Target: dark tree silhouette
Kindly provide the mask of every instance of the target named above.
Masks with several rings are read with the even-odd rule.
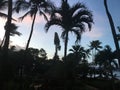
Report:
[[[58,56],[58,50],[62,49],[61,48],[60,44],[60,40],[57,32],[55,32],[54,37],[54,39],[55,51],[54,59],[56,60]]]
[[[6,39],[5,37],[5,42],[3,46],[3,51],[4,51],[3,55],[6,60],[7,60],[8,54],[8,49],[9,45],[10,35],[11,27],[10,29],[11,25],[12,13],[12,0],[8,0],[8,16],[7,21],[5,27],[6,27],[5,30],[6,28],[5,35]]]
[[[97,53],[99,54],[96,54],[95,59],[95,63],[99,65],[100,69],[101,70],[103,70],[99,72],[101,72],[100,75],[101,77],[101,74],[105,74],[106,77],[109,78],[108,76],[110,75],[112,78],[114,77],[113,70],[118,67],[117,62],[113,59],[115,59],[114,56],[113,52],[110,46],[108,45],[106,45],[104,49]]]
[[[120,26],[117,27],[119,34],[117,34],[117,38],[119,42],[120,40]]]
[[[19,13],[20,10],[26,10],[27,12],[21,17],[18,19],[22,20],[27,16],[29,15],[33,18],[31,28],[30,34],[27,42],[26,49],[27,50],[29,46],[30,41],[33,33],[35,21],[37,13],[39,13],[39,15],[43,15],[45,19],[45,20],[49,21],[48,20],[46,13],[50,14],[52,12],[50,12],[53,7],[54,7],[52,3],[53,2],[48,1],[50,0],[45,1],[47,0],[27,0],[29,1],[25,0],[17,0],[15,7],[16,8],[12,9]]]
[[[107,0],[104,0],[104,4],[107,16],[108,16],[109,21],[111,29],[112,34],[113,36],[114,42],[116,49],[117,52],[119,52],[119,45],[116,32],[113,20],[111,15],[108,9],[107,2]],[[120,64],[120,58],[118,58],[119,66]]]
[[[39,55],[42,59],[46,60],[47,58],[47,53],[46,52],[42,47],[39,51]]]
[[[68,50],[72,52],[71,53],[75,58],[76,61],[77,59],[76,64],[78,64],[80,63],[80,61],[87,60],[87,58],[88,58],[90,54],[90,50],[89,49],[85,49],[85,48],[79,45],[75,45],[71,47],[73,48]]]
[[[66,57],[67,53],[68,38],[69,32],[73,32],[76,36],[76,42],[77,42],[81,39],[81,35],[84,31],[85,32],[86,29],[84,28],[86,27],[85,22],[88,26],[89,30],[91,30],[91,28],[93,21],[91,10],[90,12],[85,5],[81,3],[78,3],[74,5],[71,7],[67,1],[68,0],[62,0],[61,6],[59,8],[55,7],[57,8],[53,11],[53,15],[52,16],[45,26],[46,31],[49,31],[47,30],[51,27],[49,26],[56,25],[61,26],[63,31],[62,32],[61,37],[63,38],[65,46],[64,49],[64,57]]]
[[[18,26],[17,26],[13,23],[11,23],[11,27],[9,28],[11,28],[10,32],[10,36],[19,35],[17,36],[23,35],[21,33],[17,31]],[[2,46],[4,43],[6,36],[5,38],[5,34],[1,43],[0,47],[2,47]],[[7,28],[5,25],[5,30]]]
[[[98,50],[99,52],[102,47],[101,44],[103,43],[98,40],[93,40],[95,41],[90,42],[89,48],[90,48],[91,51],[92,49],[92,58],[94,61],[94,57],[96,54]]]

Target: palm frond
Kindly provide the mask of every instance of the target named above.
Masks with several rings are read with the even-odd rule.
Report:
[[[23,34],[15,30],[14,30],[10,32],[10,36],[15,36],[16,35],[21,36]]]
[[[30,15],[31,10],[29,11],[22,16],[17,19],[20,21],[22,21],[26,16]]]
[[[76,35],[76,39],[75,43],[76,43],[80,42],[81,38],[81,34],[82,34],[81,30],[71,29],[71,33],[72,32]]]
[[[10,32],[10,33],[12,36],[16,35],[21,36],[23,34],[17,31],[18,26],[16,26],[13,22],[12,24],[12,28]]]
[[[44,10],[45,12],[51,14],[49,13],[53,13],[50,11],[52,11],[56,8],[53,2],[49,0],[45,1],[43,1],[45,2],[38,7],[44,8]]]
[[[26,10],[30,7],[30,3],[24,0],[17,0],[15,3],[15,8],[14,6],[13,11],[16,11],[18,13],[21,11]]]
[[[8,18],[8,15],[4,13],[0,12],[0,17],[6,19]],[[12,19],[14,21],[18,21],[13,18]]]
[[[8,6],[8,1],[6,0],[0,0],[0,10],[5,10]]]
[[[50,27],[50,26],[55,25],[63,26],[62,23],[61,19],[53,19],[49,21],[48,21],[45,26],[45,27],[46,33]]]
[[[72,22],[74,23],[73,26],[75,29],[79,29],[79,31],[80,33],[85,32],[85,24],[81,23],[76,23]]]
[[[45,17],[43,18],[47,21],[48,21],[48,17],[47,16],[44,12],[40,11],[39,13]]]
[[[85,16],[79,19],[79,21],[83,22],[81,23],[86,23],[88,26],[89,30],[91,30],[93,21],[94,20],[88,17]]]
[[[63,40],[64,41],[65,41],[66,33],[68,33],[64,30],[61,35],[61,37]]]
[[[90,20],[94,20],[92,18],[93,16],[90,10],[82,9],[80,9],[80,10],[73,14],[73,18],[76,19],[84,17],[88,17],[92,19]]]
[[[80,2],[77,3],[72,6],[70,11],[71,15],[72,15],[78,11],[76,10],[83,9],[87,9],[87,7],[82,3],[78,3]]]
[[[5,18],[5,20],[8,16],[8,15],[1,12],[0,13],[0,17]]]
[[[74,50],[73,49],[69,49],[69,51],[74,52]]]

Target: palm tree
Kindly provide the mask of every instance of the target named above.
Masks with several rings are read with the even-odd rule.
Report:
[[[59,37],[57,32],[55,32],[54,39],[55,51],[55,56],[54,54],[55,60],[58,56],[58,50],[60,50],[61,49]]]
[[[21,33],[17,31],[18,26],[17,26],[13,23],[11,23],[11,24],[10,36],[18,35],[19,37],[21,34]],[[1,43],[0,48],[1,48],[4,43],[6,36],[5,38],[5,34]],[[7,27],[5,25],[5,31]]]
[[[11,28],[9,27],[11,27],[12,13],[12,0],[8,0],[8,13],[7,17],[8,15],[7,20],[5,27],[6,25],[5,38],[6,36],[3,48],[3,58],[0,62],[0,71],[1,77],[0,78],[1,82],[0,83],[0,89],[3,90],[4,86],[5,84],[6,86],[5,82],[9,80],[10,77],[9,76],[10,72],[9,67],[10,69],[10,65],[8,61],[8,49],[9,45],[10,33]]]
[[[113,36],[114,42],[116,49],[117,52],[119,52],[119,45],[116,32],[113,20],[111,15],[108,9],[107,2],[107,0],[104,0],[104,4],[107,16],[108,16],[109,21],[111,29],[112,34]],[[120,58],[118,58],[119,66],[120,64]]]
[[[73,48],[68,50],[70,51],[73,52],[69,54],[73,54],[73,57],[74,55],[77,61],[77,63],[78,63],[83,60],[85,60],[87,59],[87,56],[88,58],[90,54],[90,50],[89,49],[85,49],[85,48],[79,45],[75,45],[71,47]]]
[[[110,73],[110,74],[113,78],[113,69],[115,69],[115,66],[118,67],[117,62],[113,59],[115,59],[114,56],[113,52],[110,46],[108,45],[106,45],[104,49],[96,54],[95,59],[95,63],[99,65],[100,68],[104,68],[102,69],[106,72],[104,73]]]
[[[111,29],[113,36],[114,41],[116,48],[116,50],[119,50],[119,46],[117,38],[117,36],[114,24],[112,17],[108,9],[107,2],[107,0],[104,0],[104,4],[107,16],[108,16],[109,21],[111,28]]]
[[[64,41],[64,46],[65,44],[64,51],[64,58],[66,58],[67,52],[68,38],[69,32],[73,32],[76,36],[76,42],[80,41],[81,37],[81,35],[84,31],[85,32],[86,29],[84,28],[86,27],[85,22],[88,26],[89,30],[91,30],[91,28],[93,21],[91,10],[90,12],[85,5],[80,3],[78,3],[74,5],[71,7],[67,2],[67,0],[62,0],[62,3],[60,7],[58,9],[57,6],[55,10],[54,10],[52,15],[50,19],[50,20],[46,23],[45,28],[47,32],[48,30],[50,27],[50,26],[55,25],[61,26],[63,31],[62,32],[61,36]]]
[[[95,41],[90,42],[90,46],[89,44],[90,50],[92,50],[92,57],[94,57],[96,55],[96,51],[100,51],[101,47],[102,48],[101,44],[103,43],[98,40],[93,40]],[[91,58],[93,59],[95,58]],[[93,53],[93,51],[94,51],[94,52]]]
[[[5,27],[6,27],[5,30],[6,30],[5,33],[5,38],[6,36],[3,48],[4,53],[3,51],[3,56],[7,61],[8,53],[8,49],[9,45],[10,35],[11,28],[9,27],[11,27],[12,13],[12,0],[8,0],[8,14],[7,21]]]
[[[0,0],[0,10],[6,10],[8,6],[8,1],[6,0]],[[0,12],[0,17],[5,18],[5,19],[9,16],[7,14]],[[5,38],[5,35],[4,36]],[[1,43],[2,43],[2,42],[1,41]]]
[[[45,20],[49,20],[48,19],[46,15],[47,12],[49,14],[51,9],[54,7],[52,3],[53,2],[48,1],[50,0],[45,1],[47,0],[28,0],[30,1],[26,0],[17,0],[17,2],[16,2],[14,10],[17,10],[15,11],[19,13],[20,10],[28,10],[23,16],[18,19],[23,20],[26,16],[31,15],[29,16],[33,18],[31,28],[30,34],[27,42],[26,49],[27,50],[29,46],[30,41],[33,33],[34,26],[37,13],[39,12],[39,15],[43,15],[45,19]]]

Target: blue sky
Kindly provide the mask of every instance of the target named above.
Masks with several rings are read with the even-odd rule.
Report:
[[[113,49],[114,50],[115,48],[113,38],[112,36],[110,27],[107,16],[106,17],[105,9],[103,4],[103,0],[68,0],[68,2],[72,5],[75,3],[79,2],[83,2],[92,12],[94,17],[94,20],[95,24],[93,24],[92,31],[88,31],[83,34],[82,37],[80,44],[84,47],[88,48],[89,42],[95,40],[99,40],[101,41],[103,46],[106,45],[110,45]],[[54,40],[54,33],[55,31],[58,32],[59,36],[61,35],[61,28],[57,26],[52,26],[49,30],[47,34],[44,29],[45,22],[43,18],[38,16],[36,20],[35,27],[34,26],[34,31],[31,42],[30,43],[30,47],[39,48],[37,49],[44,48],[48,54],[49,57],[52,57],[54,54]],[[18,37],[20,36],[11,37],[12,44],[19,45],[23,47],[25,47],[30,31],[31,23],[32,23],[32,19],[29,17],[27,17],[22,23],[18,22],[17,23],[18,27],[19,25],[18,31],[22,33],[22,36]],[[119,11],[120,5],[120,0],[108,0],[108,3],[109,9],[113,18],[115,25],[115,27],[120,26],[120,9]],[[72,45],[74,45],[75,37],[73,34],[70,34],[69,36],[68,51],[70,47],[71,48]],[[0,38],[2,38],[4,34],[4,30],[3,25],[4,27],[5,20],[1,19],[0,20],[0,27],[1,29]],[[58,53],[61,57],[63,56],[64,44],[62,39],[60,39],[61,43],[60,41],[62,48],[61,46],[61,51],[58,52]],[[59,6],[61,0],[53,0],[55,4]],[[23,14],[24,13],[19,14],[21,15],[15,14],[12,16],[16,18]]]

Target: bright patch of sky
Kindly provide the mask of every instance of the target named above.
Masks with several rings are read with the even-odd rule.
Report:
[[[115,48],[113,39],[109,23],[108,19],[106,15],[104,6],[103,1],[104,0],[69,0],[67,1],[72,5],[78,2],[81,2],[85,4],[88,8],[88,9],[92,11],[94,18],[94,22],[92,30],[90,32],[88,31],[83,34],[82,37],[80,44],[84,47],[88,48],[88,46],[90,43],[90,41],[96,40],[100,40],[103,44],[101,45],[110,45],[113,49],[114,50]],[[57,26],[52,26],[47,33],[45,32],[44,27],[45,23],[44,18],[37,15],[37,16],[34,28],[34,32],[30,43],[30,47],[39,48],[37,49],[44,48],[48,54],[49,57],[53,57],[55,49],[54,42],[54,32],[58,32],[59,36],[61,36],[61,32],[62,32],[61,28]],[[26,44],[28,39],[31,27],[32,20],[30,17],[26,17],[22,22],[17,22],[18,27],[19,25],[18,31],[22,33],[22,34],[20,37],[18,36],[11,37],[12,44],[18,45],[24,47],[25,47]],[[120,8],[120,0],[108,0],[108,3],[109,9],[113,18],[115,25],[115,27],[120,26],[120,10],[117,8]],[[74,43],[74,42],[76,38],[74,34],[70,34],[69,36],[68,49],[69,50]],[[2,39],[4,35],[4,27],[5,21],[2,19],[0,19],[0,30],[1,28],[0,34],[0,38]],[[64,43],[62,39],[60,39],[61,43],[61,51],[57,53],[62,57],[63,56],[64,48]],[[58,6],[59,6],[61,2],[61,0],[51,0]],[[24,13],[20,13],[20,15],[16,14],[13,15],[17,18]]]

